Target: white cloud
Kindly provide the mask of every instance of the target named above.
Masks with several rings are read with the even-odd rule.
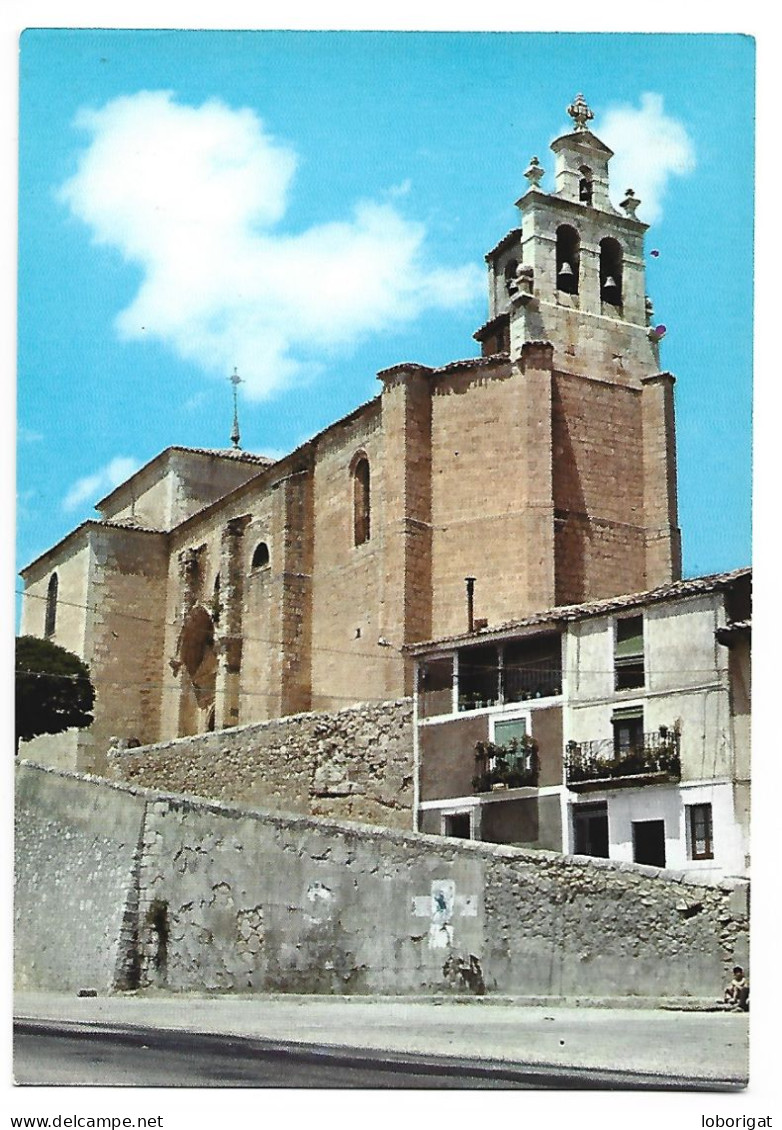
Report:
[[[406,322],[428,308],[455,308],[476,297],[483,287],[483,272],[475,265],[439,270],[425,263],[425,227],[405,219],[390,203],[358,202],[349,217],[293,234],[280,231],[297,158],[289,146],[271,136],[251,109],[234,110],[215,100],[196,108],[176,104],[170,92],[144,92],[111,101],[98,111],[81,112],[77,123],[92,136],[75,173],[61,188],[60,197],[92,230],[95,241],[118,248],[126,259],[143,267],[143,280],[133,302],[117,316],[117,330],[126,341],[153,336],[206,371],[225,377],[237,366],[248,395],[256,399],[319,370],[323,356],[351,348],[362,335]]]
[[[637,215],[648,223],[660,221],[664,199],[671,177],[687,175],[696,167],[695,147],[683,123],[667,115],[664,110],[663,97],[655,92],[641,95],[640,108],[625,104],[610,108],[601,119],[597,133],[615,153],[610,166],[613,200],[618,204],[630,186],[642,202]]]
[[[93,474],[83,477],[73,484],[63,500],[62,506],[65,511],[72,511],[86,502],[95,502],[112,490],[136,471],[141,464],[139,460],[131,457],[117,456]]]

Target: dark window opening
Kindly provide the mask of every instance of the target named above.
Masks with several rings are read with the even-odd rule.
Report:
[[[426,718],[439,715],[452,713],[453,695],[453,659],[448,657],[430,660],[419,665],[418,684],[419,700],[418,704],[419,716]]]
[[[713,845],[712,809],[711,803],[704,803],[687,806],[689,830],[691,858],[695,860],[709,860],[714,858]]]
[[[593,199],[593,188],[592,171],[586,166],[582,166],[579,171],[582,175],[579,184],[579,201],[588,205],[592,205]]]
[[[622,279],[623,259],[621,246],[617,240],[612,238],[604,238],[600,244],[600,287],[601,297],[604,302],[617,307],[622,306]]]
[[[548,635],[525,639],[518,639],[504,645],[502,678],[503,684],[503,702],[508,703],[560,694],[562,685],[561,639],[559,635]]]
[[[622,690],[643,687],[645,679],[644,674],[644,657],[643,616],[635,616],[618,620],[616,626],[615,663],[615,690]]]
[[[727,617],[728,621],[740,621],[752,619],[752,602],[751,579],[748,575],[736,580],[726,591],[725,597]]]
[[[619,710],[615,711],[612,718],[612,723],[614,734],[614,754],[616,758],[626,758],[635,753],[642,753],[644,749],[643,714],[642,708],[634,708],[623,711]]]
[[[210,611],[213,622],[216,626],[219,622],[222,607],[220,596],[221,583],[220,574],[218,573],[215,578],[213,590],[212,602]]]
[[[253,553],[252,562],[252,568],[257,569],[264,568],[268,566],[270,562],[270,552],[267,542],[260,542],[256,547]]]
[[[471,838],[471,823],[469,811],[444,815],[444,834],[451,837],[469,839]]]
[[[580,249],[580,239],[577,231],[569,225],[562,225],[557,230],[556,259],[556,285],[558,290],[564,293],[575,295],[579,292]]]
[[[357,547],[367,542],[370,537],[370,469],[368,459],[362,456],[356,463],[353,473],[354,497],[354,543]]]
[[[50,637],[55,633],[58,592],[58,577],[57,573],[53,573],[48,583],[45,613],[45,625],[44,632],[46,637]]]
[[[648,821],[635,821],[632,825],[634,862],[662,868],[666,865],[665,844],[665,826],[663,820],[652,820]]]
[[[458,703],[460,711],[477,709],[494,705],[499,701],[499,657],[497,648],[493,646],[483,646],[460,650],[458,671],[459,689]]]
[[[574,854],[605,858],[609,857],[608,815],[606,803],[577,805],[573,810]]]
[[[511,259],[505,266],[504,271],[504,275],[506,290],[510,293],[516,278],[516,271],[518,267],[518,261],[515,259]]]

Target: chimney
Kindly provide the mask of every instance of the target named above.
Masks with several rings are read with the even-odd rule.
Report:
[[[476,578],[474,576],[465,578],[467,598],[467,610],[468,632],[472,633],[474,630],[474,590]]]

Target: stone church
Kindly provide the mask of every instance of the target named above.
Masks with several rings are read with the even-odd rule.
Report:
[[[96,689],[95,722],[91,729],[36,739],[24,747],[25,755],[67,768],[101,771],[112,738],[144,744],[311,710],[333,710],[353,702],[398,698],[413,690],[408,646],[486,622],[491,627],[542,609],[653,588],[680,577],[672,375],[659,371],[658,342],[645,285],[644,224],[635,215],[639,200],[628,189],[618,211],[609,200],[610,149],[588,128],[592,113],[580,95],[569,109],[572,127],[552,143],[555,189],[543,190],[544,167],[531,158],[514,228],[488,252],[488,320],[474,333],[481,354],[434,368],[407,361],[379,372],[380,394],[278,461],[240,451],[169,447],[97,504],[98,517],[83,523],[24,569],[22,633],[50,638],[88,661]]]

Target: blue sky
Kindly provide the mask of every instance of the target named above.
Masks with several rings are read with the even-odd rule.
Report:
[[[517,223],[514,202],[526,186],[522,173],[536,153],[552,179],[551,141],[571,126],[564,108],[582,90],[595,113],[594,132],[614,148],[614,199],[631,184],[643,201],[637,215],[651,224],[647,239],[647,288],[667,333],[661,347],[661,366],[677,375],[679,493],[686,576],[732,568],[750,562],[752,341],[753,40],[737,35],[254,32],[27,30],[21,39],[18,387],[18,566],[26,564],[86,517],[115,483],[170,444],[228,447],[232,418],[230,372],[239,367],[242,446],[280,455],[378,392],[377,370],[406,359],[437,365],[478,352],[471,334],[486,318],[484,253]]]

